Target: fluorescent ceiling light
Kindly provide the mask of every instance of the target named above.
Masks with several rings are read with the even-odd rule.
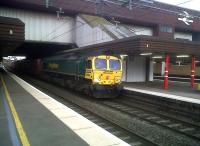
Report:
[[[175,57],[180,58],[188,58],[190,56],[188,55],[178,55]]]
[[[8,60],[21,60],[26,59],[26,56],[9,56],[7,57],[3,57],[3,59]]]
[[[10,59],[7,57],[3,57],[3,59],[8,60]]]
[[[164,57],[160,56],[154,56],[151,58],[156,59],[162,59]]]
[[[26,59],[26,56],[16,56],[16,58],[17,60],[21,60]]]
[[[151,55],[153,54],[151,53],[141,53],[140,55],[144,56]]]

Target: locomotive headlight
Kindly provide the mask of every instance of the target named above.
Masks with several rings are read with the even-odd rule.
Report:
[[[120,78],[118,77],[116,77],[115,80],[115,82],[120,82]]]
[[[97,77],[93,80],[96,82],[100,82],[101,80],[101,78],[99,77]]]

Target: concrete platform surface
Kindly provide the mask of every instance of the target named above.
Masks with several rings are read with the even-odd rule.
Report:
[[[28,143],[25,145],[40,146],[46,146],[44,145],[53,146],[59,145],[62,146],[88,146],[88,144],[83,140],[53,114],[46,108],[41,104],[31,95],[18,84],[11,78],[5,74],[1,74],[5,83],[10,96],[19,118],[24,131],[25,131],[26,135],[25,137],[28,139]],[[8,118],[9,114],[5,114],[7,110],[10,110],[10,116],[12,116],[12,112],[9,108],[5,108],[2,104],[6,101],[9,106],[9,104],[6,98],[6,94],[3,88],[2,81],[0,84],[1,91],[0,100],[0,110],[1,108],[0,117],[0,145],[4,146],[17,145],[24,145],[23,142],[21,142],[25,139],[20,130],[15,123],[15,117]],[[10,126],[11,124],[10,120],[14,119],[12,120],[14,127]],[[16,140],[18,138],[18,144],[17,144]]]
[[[95,124],[90,121],[66,106],[52,98],[13,74],[8,72],[3,72],[5,73],[0,73],[1,78],[0,87],[1,91],[0,98],[0,140],[0,145],[11,146],[9,145],[21,146],[19,145],[28,146],[79,146],[113,146],[111,145],[120,146],[128,146],[130,145]],[[7,109],[6,107],[5,103],[7,104]]]
[[[181,100],[188,102],[200,103],[200,91],[197,90],[197,85],[195,85],[195,88],[191,88],[190,85],[190,83],[181,82],[177,82],[169,81],[169,89],[167,90],[166,91],[163,87],[163,81],[161,80],[155,80],[152,82],[137,82],[139,83],[131,82],[123,82],[122,84],[126,90],[131,90],[139,92],[141,92],[149,94],[161,96],[174,99]]]

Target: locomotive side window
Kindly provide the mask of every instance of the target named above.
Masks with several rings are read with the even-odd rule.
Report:
[[[96,60],[95,58],[95,68],[98,69],[107,69],[107,60],[105,59],[101,59],[97,58]]]
[[[120,70],[121,68],[121,64],[119,60],[115,60],[111,59],[109,61],[109,68],[112,70]]]
[[[92,61],[90,60],[88,60],[86,64],[86,68],[91,69],[92,67]]]

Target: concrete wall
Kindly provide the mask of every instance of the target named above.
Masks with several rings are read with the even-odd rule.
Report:
[[[130,56],[128,57],[127,66],[127,82],[144,82],[146,79],[146,62],[144,57],[140,57]]]
[[[124,57],[122,60],[122,70],[123,68],[122,77],[122,81],[126,81],[127,79],[127,63],[128,57]]]
[[[153,64],[154,66],[153,62],[155,61],[151,60],[150,59],[149,65],[150,63],[149,67],[150,65],[149,70],[149,81],[153,81],[153,69],[154,71]]]
[[[133,56],[129,55],[126,59],[123,60],[123,74],[122,81],[129,82],[145,82],[146,80],[146,75],[148,75],[149,81],[153,81],[153,61],[147,62],[146,62],[146,58],[142,56]],[[149,64],[149,70],[146,74],[146,63],[150,63]]]
[[[71,43],[73,42],[73,31],[69,31],[73,28],[74,24],[74,19],[70,17],[66,17],[63,19],[57,19],[56,14],[49,14],[33,11],[35,12],[25,10],[10,8],[4,7],[0,7],[0,16],[16,18],[18,18],[25,23],[25,40],[44,41],[56,42]]]

